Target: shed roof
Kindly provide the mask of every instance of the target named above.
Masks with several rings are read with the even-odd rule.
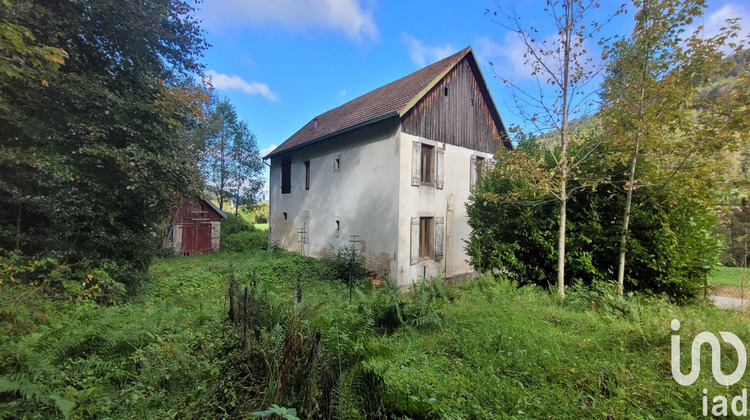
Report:
[[[264,158],[270,158],[306,145],[317,142],[348,131],[390,118],[403,116],[433,87],[452,69],[467,56],[476,63],[470,46],[461,51],[436,62],[406,76],[367,93],[314,118],[293,135]],[[488,91],[488,104],[500,130],[504,132],[504,126]],[[482,88],[487,90],[485,83],[480,74]]]

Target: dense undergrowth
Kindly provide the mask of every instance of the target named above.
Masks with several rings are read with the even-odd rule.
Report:
[[[127,302],[106,307],[90,300],[76,301],[57,299],[35,289],[6,282],[0,286],[0,418],[102,417],[107,418],[245,418],[274,404],[295,409],[300,418],[678,418],[700,417],[703,387],[711,395],[737,395],[749,385],[747,378],[728,388],[718,386],[710,374],[708,352],[704,352],[703,371],[695,385],[683,388],[672,379],[670,371],[670,320],[681,319],[683,372],[689,362],[689,342],[699,331],[734,331],[746,344],[750,339],[746,313],[720,310],[702,305],[676,306],[662,300],[633,297],[622,300],[599,288],[576,288],[563,303],[537,286],[518,288],[505,280],[486,277],[451,287],[438,280],[401,294],[393,287],[372,288],[365,280],[356,284],[350,301],[348,285],[336,278],[330,263],[283,252],[256,251],[158,260],[150,270],[152,280]],[[736,354],[726,347],[721,365],[726,373],[734,370]],[[233,320],[229,320],[229,279],[233,277],[240,286],[234,291]]]

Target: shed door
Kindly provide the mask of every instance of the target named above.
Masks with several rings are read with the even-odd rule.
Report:
[[[197,249],[199,253],[210,253],[212,250],[211,224],[205,223],[198,225],[197,236],[196,243],[197,241]]]
[[[193,255],[208,253],[212,252],[211,224],[207,223],[192,225],[183,225],[182,252],[184,255],[185,253]]]
[[[198,250],[197,245],[197,225],[182,225],[182,254],[196,254]]]

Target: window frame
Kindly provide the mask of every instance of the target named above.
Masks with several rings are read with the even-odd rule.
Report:
[[[310,164],[310,160],[306,160],[304,161],[305,173],[305,190],[309,190],[310,188],[311,174]]]
[[[483,156],[476,156],[475,163],[475,169],[474,167],[475,175],[475,185],[479,183],[481,179],[481,176],[482,170],[486,160]]]
[[[421,143],[420,158],[420,185],[431,186],[435,186],[435,146],[423,143]]]
[[[291,194],[291,168],[292,164],[291,160],[291,156],[285,156],[281,158],[281,194]]]
[[[419,217],[419,260],[428,260],[434,258],[434,233],[435,222],[434,217]]]

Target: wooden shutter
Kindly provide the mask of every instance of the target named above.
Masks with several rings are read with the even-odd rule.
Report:
[[[434,233],[435,243],[435,248],[434,246],[435,254],[435,260],[441,260],[444,255],[444,232],[445,230],[444,217],[435,217]]]
[[[436,160],[435,165],[435,173],[436,189],[442,189],[444,184],[444,168],[443,170],[444,162],[444,150],[440,147],[436,147],[435,160]]]
[[[476,155],[471,155],[470,160],[470,188],[474,188],[474,187],[476,183]]]
[[[419,241],[420,237],[419,232],[420,227],[419,224],[420,220],[419,217],[411,217],[411,255],[410,264],[413,265],[417,263],[419,259]]]
[[[421,143],[417,142],[413,142],[413,147],[412,170],[412,186],[419,186],[421,178]]]

